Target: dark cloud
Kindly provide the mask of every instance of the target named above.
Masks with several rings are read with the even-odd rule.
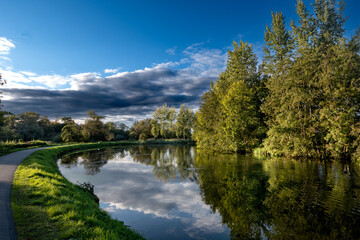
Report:
[[[98,73],[92,72],[76,74],[71,76],[49,75],[38,75],[34,73],[16,72],[2,70],[11,84],[4,92],[5,99],[3,99],[4,109],[17,114],[28,111],[34,111],[42,115],[46,115],[52,118],[59,116],[71,116],[75,118],[84,118],[87,111],[93,109],[99,114],[104,115],[113,121],[125,119],[129,124],[135,119],[139,119],[148,116],[158,107],[166,103],[171,106],[179,107],[182,103],[192,107],[197,107],[200,97],[210,87],[210,82],[216,80],[219,73],[223,70],[226,63],[226,55],[223,51],[216,49],[204,49],[201,44],[195,44],[182,51],[185,57],[178,62],[161,63],[154,67],[130,72],[118,72],[111,76],[103,77]],[[72,86],[68,89],[28,89],[29,83],[33,86],[39,86],[53,88],[60,88],[66,86]]]
[[[9,96],[13,99],[3,101],[4,105],[4,109],[15,113],[19,113],[29,111],[34,111],[50,117],[65,116],[83,117],[88,110],[93,109],[100,114],[109,115],[144,115],[149,114],[157,107],[165,103],[169,105],[179,107],[182,103],[191,106],[197,105],[200,95],[209,88],[209,82],[215,79],[212,77],[200,77],[190,73],[186,70],[174,70],[167,68],[152,68],[133,72],[116,74],[108,78],[94,77],[93,75],[73,76],[77,81],[73,83],[77,90],[57,90],[35,89],[5,89],[4,94]]]

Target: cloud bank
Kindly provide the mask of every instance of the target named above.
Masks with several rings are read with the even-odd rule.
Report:
[[[109,76],[104,76],[100,73],[94,72],[81,73],[65,76],[55,74],[41,75],[27,71],[15,71],[8,68],[0,68],[1,73],[8,83],[3,90],[4,94],[3,104],[5,110],[15,113],[34,111],[53,118],[59,116],[72,116],[76,118],[83,118],[88,110],[93,109],[99,114],[106,115],[109,119],[129,122],[147,117],[159,106],[165,103],[177,107],[183,104],[197,108],[200,96],[210,87],[210,82],[216,80],[220,72],[224,70],[226,62],[226,52],[216,49],[208,49],[199,44],[194,44],[185,49],[182,53],[183,57],[180,61],[160,63],[148,68],[125,72],[121,72],[117,69],[105,69],[104,73]],[[9,53],[10,49],[15,47],[12,42],[0,37],[1,48],[0,52]]]

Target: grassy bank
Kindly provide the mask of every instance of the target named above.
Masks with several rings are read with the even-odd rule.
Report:
[[[62,154],[83,149],[92,149],[139,144],[136,140],[127,142],[118,142],[79,144],[55,147],[36,152],[27,158],[21,163],[14,176],[12,192],[12,207],[18,235],[19,239],[97,239],[144,239],[138,234],[131,230],[121,222],[113,219],[96,204],[91,193],[71,183],[60,174],[56,161]]]
[[[14,152],[32,148],[40,147],[44,147],[54,145],[50,143],[45,141],[35,140],[34,141],[24,142],[12,141],[0,142],[0,156],[1,156]]]

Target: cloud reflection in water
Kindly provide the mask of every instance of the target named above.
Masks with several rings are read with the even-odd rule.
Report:
[[[61,173],[71,181],[89,181],[95,185],[95,192],[101,201],[100,206],[116,218],[129,225],[148,238],[155,239],[182,239],[186,238],[201,239],[229,239],[229,229],[223,225],[221,216],[217,213],[212,213],[210,207],[202,201],[199,185],[194,181],[189,180],[195,173],[189,173],[189,178],[182,181],[179,173],[194,167],[185,165],[182,170],[178,162],[179,154],[163,149],[155,160],[153,154],[142,154],[137,151],[113,154],[95,175],[84,175],[84,171],[65,165],[60,165]],[[75,156],[71,166],[76,162],[78,167],[83,166],[87,168],[98,163],[105,163],[94,156],[97,152],[92,152],[92,162],[82,156]],[[169,170],[169,166],[176,169],[176,176],[171,179],[161,179],[153,173]],[[138,161],[148,163],[145,165],[134,162],[134,158]],[[194,154],[188,154],[192,159]],[[193,158],[189,163],[192,164]]]

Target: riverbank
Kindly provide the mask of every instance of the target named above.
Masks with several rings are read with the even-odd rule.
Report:
[[[78,144],[55,147],[36,152],[24,160],[19,166],[14,176],[11,196],[13,213],[18,237],[19,240],[26,239],[118,239],[144,239],[141,235],[130,229],[121,222],[113,219],[105,212],[100,209],[91,193],[72,183],[62,176],[55,161],[62,155],[70,152],[88,149],[96,149],[140,144],[138,141],[125,141],[123,142],[114,142],[96,143]]]
[[[0,156],[1,156],[15,152],[34,148],[51,146],[55,146],[55,144],[44,141],[39,140],[36,140],[27,142],[7,141],[5,142],[0,142]]]

